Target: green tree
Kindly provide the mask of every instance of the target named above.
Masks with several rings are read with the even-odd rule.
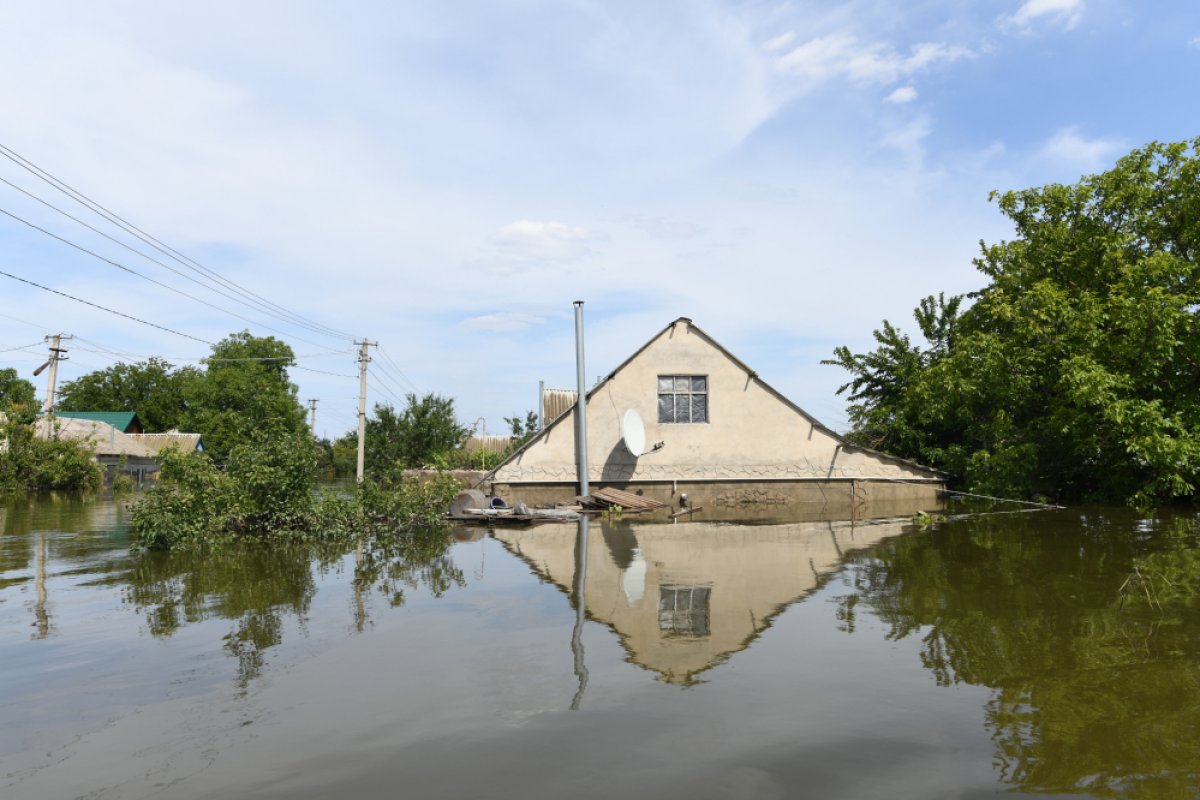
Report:
[[[926,342],[917,346],[885,320],[874,351],[860,355],[839,347],[830,362],[849,370],[851,439],[948,470],[973,489],[995,494],[1127,501],[1139,505],[1195,495],[1200,473],[1200,270],[1200,141],[1153,144],[1122,158],[1112,170],[1067,184],[992,195],[999,208],[1015,225],[1015,239],[984,247],[975,265],[990,283],[967,298],[974,303],[960,312],[963,298],[925,298],[915,315]]]
[[[36,413],[36,396],[33,384],[19,377],[17,371],[11,367],[0,370],[0,413],[8,414],[26,421],[31,420]]]
[[[185,383],[184,392],[187,408],[179,428],[202,433],[207,451],[218,462],[224,462],[239,443],[260,435],[290,436],[306,433],[305,411],[297,396],[297,387],[289,381],[287,369],[294,364],[294,353],[289,345],[272,337],[257,337],[244,330],[224,338],[214,346],[204,371]]]
[[[86,374],[75,380],[62,384],[58,409],[70,411],[135,411],[147,432],[161,432],[182,427],[188,411],[187,394],[190,387],[202,374],[194,368],[175,369],[172,364],[161,358],[151,357],[148,361],[131,364],[118,363],[111,367]]]
[[[523,419],[518,415],[503,418],[504,422],[510,427],[513,439],[510,449],[515,449],[523,444],[535,435],[539,430],[538,414],[534,411],[528,411]]]
[[[383,475],[396,468],[416,468],[431,465],[462,444],[469,431],[456,420],[453,399],[430,393],[420,398],[409,392],[404,410],[398,414],[390,404],[376,404],[374,416],[366,421],[365,468],[368,473],[376,476]]]

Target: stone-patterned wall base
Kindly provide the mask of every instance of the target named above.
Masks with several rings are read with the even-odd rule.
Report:
[[[910,516],[918,511],[932,512],[943,508],[942,484],[859,480],[827,481],[776,481],[697,482],[606,482],[589,484],[593,490],[602,486],[631,492],[666,503],[668,508],[648,516],[666,516],[687,507],[702,507],[704,519],[788,519],[796,521]],[[510,505],[521,500],[531,507],[570,503],[578,493],[575,483],[550,483],[528,484],[497,483],[479,488],[505,499]]]

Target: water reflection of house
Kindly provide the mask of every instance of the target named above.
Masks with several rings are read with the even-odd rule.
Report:
[[[698,675],[751,645],[783,610],[817,590],[840,566],[845,552],[874,545],[884,538],[900,534],[907,523],[896,521],[853,523],[847,521],[752,525],[697,522],[675,525],[592,524],[588,542],[585,596],[588,618],[606,624],[617,632],[632,661],[661,675],[668,682],[686,685],[696,682]],[[526,529],[497,529],[492,535],[523,560],[537,573],[570,595],[576,568],[574,526],[545,525]]]
[[[770,386],[751,369],[685,317],[668,325],[589,392],[587,407],[589,481],[594,486],[612,486],[676,504],[684,493],[708,511],[773,506],[776,518],[786,506],[840,505],[845,508],[867,500],[936,503],[946,477],[941,472],[848,443]],[[529,505],[568,500],[577,493],[575,407],[569,407],[481,481],[498,495],[526,501]],[[623,442],[623,420],[630,409],[644,421],[646,449],[661,441],[661,449],[632,454]]]

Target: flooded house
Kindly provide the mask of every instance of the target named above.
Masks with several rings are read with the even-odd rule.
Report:
[[[802,518],[887,516],[939,505],[947,476],[937,470],[852,444],[792,402],[688,318],[680,318],[667,325],[587,393],[586,408],[588,482],[590,487],[610,487],[632,492],[679,507],[703,506],[706,512],[738,516],[759,512],[805,514]],[[576,406],[571,405],[479,482],[479,487],[507,500],[539,505],[570,501],[579,492],[575,424]]]
[[[162,433],[144,433],[142,423],[135,412],[62,411],[50,416],[42,416],[34,422],[35,435],[43,439],[55,438],[82,442],[92,450],[95,460],[104,471],[106,483],[111,485],[113,479],[118,473],[128,475],[138,486],[158,475],[161,453],[170,446],[185,452],[204,451],[201,434],[173,431]]]

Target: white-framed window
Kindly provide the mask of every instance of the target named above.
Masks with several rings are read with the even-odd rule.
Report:
[[[708,385],[706,376],[684,375],[660,375],[657,379],[658,423],[705,423],[709,422],[708,405]]]

